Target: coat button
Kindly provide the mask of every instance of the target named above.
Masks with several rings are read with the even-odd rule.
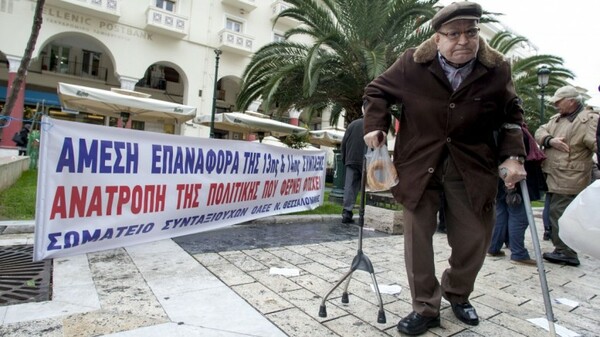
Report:
[[[428,173],[434,173],[435,169],[434,171],[434,168],[430,167],[429,169],[428,167]]]
[[[449,107],[452,109],[456,108],[455,107],[455,103],[450,103]]]
[[[449,143],[451,142],[451,138],[449,137],[448,136],[446,140],[448,144]]]

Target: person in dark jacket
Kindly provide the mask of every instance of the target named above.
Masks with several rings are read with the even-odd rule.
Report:
[[[349,124],[344,134],[341,145],[342,162],[345,168],[345,177],[343,201],[342,223],[353,223],[353,209],[361,184],[363,162],[366,148],[363,138],[363,119],[359,118]]]
[[[495,220],[494,204],[498,186],[499,162],[503,173],[504,184],[510,189],[527,176],[522,164],[525,154],[522,131],[523,111],[513,85],[510,65],[499,52],[490,47],[479,35],[478,24],[482,14],[481,5],[470,1],[463,1],[450,4],[437,12],[431,21],[434,35],[418,47],[405,51],[393,65],[367,85],[365,92],[364,140],[369,148],[382,146],[381,134],[386,134],[391,122],[388,106],[401,103],[404,109],[400,119],[401,129],[396,136],[393,159],[400,182],[391,190],[396,200],[403,205],[404,219],[404,253],[413,311],[398,322],[397,329],[403,334],[416,335],[424,333],[430,328],[440,326],[440,306],[442,297],[449,301],[454,314],[462,323],[475,326],[480,322],[476,311],[469,301],[479,271],[484,263]],[[448,242],[452,249],[448,268],[442,273],[441,282],[437,279],[432,237],[436,230],[436,215],[440,206],[440,191],[444,192],[446,200],[445,215]]]
[[[27,155],[28,136],[31,128],[31,124],[27,123],[26,122],[13,140],[19,149],[18,156],[24,155],[23,156]]]
[[[536,261],[530,257],[529,253],[524,243],[525,233],[529,224],[521,189],[519,185],[512,189],[505,189],[503,180],[499,179],[499,190],[496,199],[496,221],[488,254],[490,256],[503,256],[506,254],[501,249],[506,242],[511,252],[510,259],[512,263],[528,266],[536,266]],[[542,158],[531,158],[530,153],[537,150],[539,153],[543,153],[537,146],[533,137],[527,130],[524,124],[524,142],[528,155],[524,164],[527,175],[526,183],[530,201],[541,199],[540,189],[543,178],[541,167]]]

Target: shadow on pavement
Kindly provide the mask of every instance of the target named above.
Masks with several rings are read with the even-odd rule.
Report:
[[[190,254],[239,250],[276,247],[305,244],[314,244],[324,242],[358,239],[359,229],[358,225],[350,225],[342,224],[338,221],[316,223],[289,223],[267,224],[242,224],[211,231],[184,236],[172,239]],[[389,236],[389,234],[367,230],[363,231],[363,238]]]

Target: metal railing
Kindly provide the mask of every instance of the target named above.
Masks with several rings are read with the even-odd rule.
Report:
[[[108,76],[108,69],[104,67],[94,67],[89,65],[90,69],[88,73],[83,70],[83,63],[77,61],[77,59],[60,60],[60,59],[51,60],[51,57],[47,56],[42,58],[41,70],[44,72],[50,72],[58,74],[74,76],[84,78],[106,81]]]

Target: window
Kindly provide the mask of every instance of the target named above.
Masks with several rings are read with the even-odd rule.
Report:
[[[243,23],[238,21],[237,21],[227,18],[226,25],[226,29],[239,33],[242,33],[243,29]]]
[[[68,47],[53,45],[50,50],[50,71],[66,74],[70,73],[69,72],[69,60],[70,48]]]
[[[176,1],[172,0],[156,0],[156,7],[160,8],[167,11],[173,12],[175,11],[175,7]]]
[[[94,51],[83,50],[82,67],[81,72],[82,70],[82,75],[87,75],[93,77],[98,77],[99,73],[99,69],[101,53],[93,52]]]
[[[145,123],[144,121],[140,121],[132,120],[131,127],[131,129],[138,130],[145,130]]]
[[[282,42],[286,40],[283,34],[274,33],[273,37],[273,41],[276,42]]]

